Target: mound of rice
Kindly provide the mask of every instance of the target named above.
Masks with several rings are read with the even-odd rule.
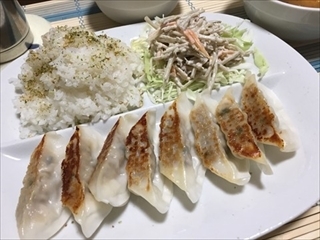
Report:
[[[27,59],[23,66],[17,80],[12,78],[11,82],[21,94],[15,98],[14,105],[21,119],[20,137],[24,138],[44,133],[48,131],[62,129],[82,123],[95,122],[108,119],[112,115],[142,106],[141,92],[137,86],[143,74],[143,67],[141,59],[125,44],[119,40],[103,35],[98,36],[90,32],[77,27],[58,27],[52,29],[42,37],[43,45],[39,49],[30,51]]]

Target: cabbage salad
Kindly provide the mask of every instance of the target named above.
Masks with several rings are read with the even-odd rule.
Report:
[[[225,24],[220,21],[207,21],[205,17],[200,15],[205,11],[202,9],[197,9],[186,14],[176,15],[160,18],[156,17],[153,21],[146,17],[145,20],[148,24],[144,32],[139,38],[132,40],[131,47],[140,54],[144,62],[145,81],[142,89],[147,92],[151,100],[155,103],[161,103],[173,100],[183,91],[201,92],[205,89],[218,89],[222,86],[230,85],[236,83],[243,83],[247,71],[254,66],[257,68],[261,77],[268,71],[268,64],[262,55],[257,49],[253,49],[253,44],[252,39],[249,33],[246,29],[240,29],[240,24],[237,26],[232,26]],[[249,62],[250,56],[253,61]]]

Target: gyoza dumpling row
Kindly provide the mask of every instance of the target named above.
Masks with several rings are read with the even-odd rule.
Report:
[[[230,182],[240,185],[244,185],[250,180],[249,167],[249,162],[255,162],[264,173],[269,175],[273,173],[264,153],[264,144],[274,145],[284,152],[296,151],[299,145],[296,131],[285,112],[278,98],[271,90],[256,82],[254,75],[248,73],[241,94],[240,105],[234,98],[231,86],[220,101],[213,100],[207,91],[197,95],[194,105],[192,106],[185,93],[181,93],[179,97],[175,100],[162,117],[160,125],[160,152],[159,156],[160,172],[187,193],[192,202],[196,202],[200,196],[205,168]]]
[[[216,111],[218,104],[218,102],[212,99],[209,92],[206,91],[197,96],[194,106],[190,114],[190,119],[195,137],[195,147],[198,155],[201,160],[204,167],[208,169],[215,174],[223,178],[232,183],[239,185],[244,185],[250,180],[249,167],[249,161],[245,159],[242,160],[238,159],[232,155],[226,143],[225,139],[216,119]]]
[[[128,202],[131,192],[144,198],[162,214],[168,211],[173,195],[173,183],[182,189],[193,203],[200,199],[206,169],[234,184],[243,185],[250,181],[249,160],[255,161],[266,174],[273,173],[264,155],[262,143],[278,146],[282,151],[293,151],[297,150],[296,134],[278,99],[271,91],[255,81],[254,77],[248,75],[243,91],[240,106],[235,100],[230,89],[220,102],[213,100],[207,91],[198,95],[193,105],[183,92],[167,109],[161,117],[159,128],[156,124],[156,111],[148,110],[141,118],[133,114],[128,114],[119,118],[105,140],[98,132],[87,126],[77,127],[69,142],[55,132],[47,133],[32,154],[16,211],[16,217],[20,238],[47,239],[61,229],[72,213],[75,219],[81,226],[84,236],[90,237],[114,207],[122,206]],[[48,186],[44,195],[42,186]]]
[[[216,108],[216,115],[217,121],[226,139],[229,148],[234,156],[241,159],[247,159],[252,160],[257,163],[260,169],[266,174],[272,174],[272,171],[264,153],[264,148],[263,144],[272,145],[277,147],[284,152],[292,152],[297,150],[299,146],[299,140],[297,132],[285,111],[278,97],[269,89],[260,83],[257,82],[253,74],[247,73],[246,79],[241,93],[240,104],[236,102],[232,92],[232,88],[229,88],[224,96]]]
[[[247,115],[240,107],[240,105],[236,102],[232,93],[232,88],[229,88],[226,93],[218,105],[216,111],[216,115],[217,121],[220,126],[221,130],[224,134],[228,146],[232,154],[237,158],[241,160],[246,160],[246,159],[254,161],[265,174],[272,174],[271,168],[268,163],[268,162],[264,153],[263,146],[258,143],[256,138],[248,122]]]
[[[95,232],[104,219],[110,212],[114,206],[122,206],[128,202],[131,191],[143,197],[162,213],[167,212],[172,198],[172,183],[160,174],[156,157],[153,153],[153,140],[155,121],[155,112],[147,112],[139,121],[137,116],[130,114],[120,117],[104,141],[103,137],[91,127],[85,126],[77,126],[69,142],[60,135],[54,132],[47,133],[32,154],[21,192],[16,212],[17,225],[21,239],[48,239],[60,230],[72,214],[77,223],[81,226],[83,234],[88,238]],[[135,159],[134,155],[146,153],[145,158],[139,157]]]

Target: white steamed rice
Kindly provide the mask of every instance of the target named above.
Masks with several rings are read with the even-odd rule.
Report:
[[[18,78],[10,80],[21,93],[14,99],[14,104],[20,117],[21,124],[19,137],[24,138],[49,131],[63,129],[77,124],[105,120],[117,113],[124,112],[142,105],[142,97],[137,85],[143,73],[143,68],[141,60],[128,46],[119,40],[108,37],[104,35],[99,36],[77,27],[60,27],[52,29],[43,36],[43,45],[39,49],[30,51],[27,59],[22,68]]]

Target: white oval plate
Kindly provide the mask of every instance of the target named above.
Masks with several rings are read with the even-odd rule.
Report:
[[[120,208],[115,207],[92,238],[97,239],[148,239],[155,238],[164,239],[201,238],[220,239],[255,238],[267,233],[293,219],[313,205],[319,198],[319,78],[317,73],[308,62],[293,49],[284,42],[270,33],[245,20],[241,26],[252,31],[254,44],[264,55],[271,66],[262,82],[273,90],[279,97],[292,120],[299,131],[302,145],[296,153],[284,154],[271,147],[266,147],[267,155],[273,159],[271,163],[275,175],[267,176],[262,174],[253,166],[251,181],[244,187],[235,186],[207,172],[202,195],[200,201],[195,205],[191,203],[183,192],[176,188],[169,212],[163,215],[159,213],[143,199],[132,194],[129,204]],[[16,77],[26,56],[24,55],[5,68],[1,73],[1,239],[18,238],[15,217],[15,210],[31,152],[40,140],[40,136],[26,140],[19,140],[19,120],[15,114],[12,101],[15,94],[13,86],[8,83],[9,78]],[[144,24],[135,24],[104,31],[109,35],[119,38],[129,44],[130,39],[139,35]],[[57,239],[83,239],[80,228],[71,219],[54,238]],[[227,15],[221,14],[205,13],[206,17],[211,20],[219,20],[232,25],[242,23],[242,19]],[[105,135],[116,118],[111,118],[106,124],[101,123],[93,125]],[[163,105],[154,106],[157,110],[159,121],[159,115],[163,110]],[[72,129],[59,131],[66,136],[70,136]],[[215,96],[219,99],[226,89],[221,89]],[[141,114],[151,106],[135,111]]]

